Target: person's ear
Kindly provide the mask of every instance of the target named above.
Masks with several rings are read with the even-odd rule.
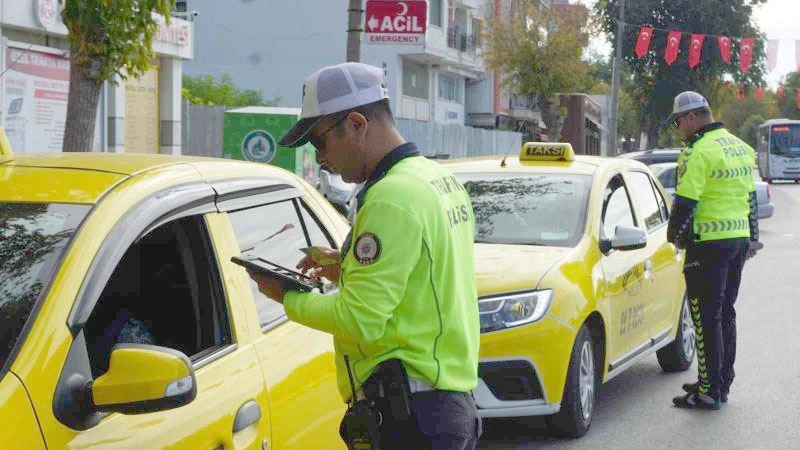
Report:
[[[366,117],[362,114],[358,112],[350,112],[348,117],[354,130],[359,134],[363,136],[365,134],[368,127],[368,121]]]

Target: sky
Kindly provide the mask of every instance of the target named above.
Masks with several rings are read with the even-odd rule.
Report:
[[[766,4],[759,7],[755,13],[755,19],[761,31],[765,33],[768,39],[778,39],[779,43],[776,69],[767,76],[769,87],[776,87],[779,79],[792,71],[797,70],[797,64],[795,56],[795,41],[800,39],[800,26],[798,26],[797,17],[798,0],[769,0]]]

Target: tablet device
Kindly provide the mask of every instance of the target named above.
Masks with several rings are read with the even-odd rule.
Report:
[[[321,287],[321,283],[301,273],[291,270],[254,255],[242,254],[244,255],[231,257],[231,261],[246,268],[256,271],[265,272],[282,281],[285,288],[293,289],[305,292],[308,292]]]

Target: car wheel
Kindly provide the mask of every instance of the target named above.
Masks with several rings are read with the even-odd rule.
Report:
[[[559,413],[546,418],[549,429],[556,435],[563,437],[581,437],[589,430],[594,410],[598,377],[594,348],[591,336],[585,323],[577,334],[570,361],[564,393]]]
[[[657,352],[658,361],[663,370],[667,372],[678,372],[687,370],[691,365],[695,355],[696,347],[696,340],[695,329],[690,310],[687,297],[684,297],[678,323],[678,331],[675,340],[671,343]]]

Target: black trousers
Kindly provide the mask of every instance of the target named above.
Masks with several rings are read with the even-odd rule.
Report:
[[[411,399],[412,418],[402,421],[393,420],[386,399],[377,399],[375,403],[383,418],[380,428],[380,450],[476,450],[482,430],[482,424],[473,398],[470,393],[446,391],[427,391],[412,394]]]
[[[690,308],[696,329],[696,335],[698,366],[698,380],[700,384],[700,392],[719,400],[721,392],[727,394],[735,376],[734,367],[736,352],[736,314],[734,306],[738,293],[742,271],[748,249],[748,238],[737,238],[693,243],[687,248],[684,271]]]

